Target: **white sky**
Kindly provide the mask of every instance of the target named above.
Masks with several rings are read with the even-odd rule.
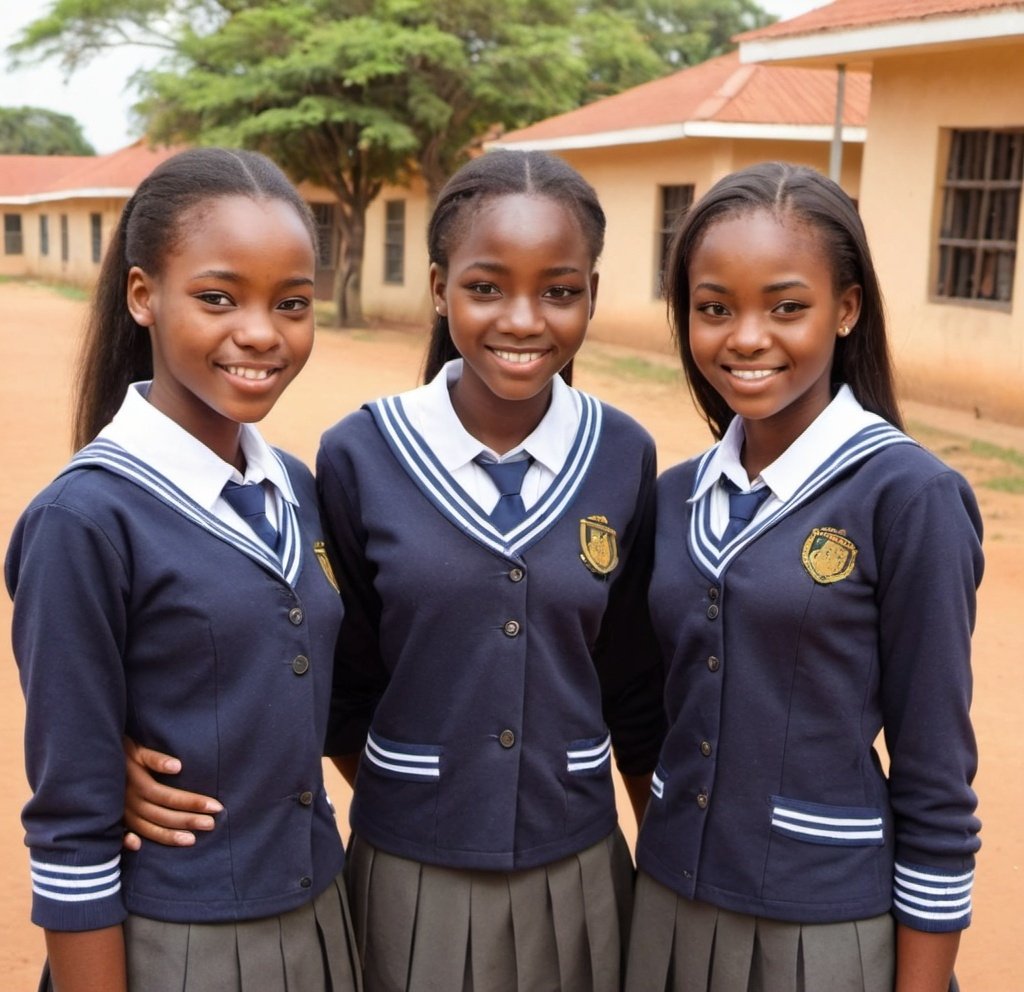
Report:
[[[109,153],[130,143],[136,136],[129,131],[129,111],[135,96],[127,87],[128,80],[136,69],[154,67],[159,54],[147,49],[110,50],[65,81],[57,64],[46,63],[12,71],[7,68],[6,48],[17,38],[21,28],[46,13],[52,0],[4,0],[0,5],[0,106],[30,106],[41,107],[72,115],[82,126],[86,138],[99,153]],[[825,4],[829,0],[760,0],[764,9],[784,19]]]

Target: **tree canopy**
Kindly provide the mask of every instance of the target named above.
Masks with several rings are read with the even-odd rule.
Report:
[[[343,249],[336,292],[341,320],[355,324],[361,320],[360,280],[366,209],[386,182],[400,182],[417,171],[433,195],[484,134],[524,126],[720,53],[733,33],[772,20],[750,0],[400,0],[57,0],[49,15],[31,23],[8,53],[15,58],[56,59],[69,74],[106,47],[129,43],[148,45],[165,53],[158,69],[140,74],[138,113],[149,137],[157,141],[239,145],[266,151],[297,180],[309,179],[331,190],[339,199]]]
[[[55,155],[92,155],[96,152],[84,137],[80,123],[70,116],[46,109],[27,106],[17,107],[0,107],[0,154]]]

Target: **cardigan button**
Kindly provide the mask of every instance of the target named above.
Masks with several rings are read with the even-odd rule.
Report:
[[[717,600],[719,595],[719,591],[717,587],[710,587],[708,590],[708,595],[709,599],[713,602]]]
[[[703,740],[700,744],[700,751],[703,756],[707,757],[711,755],[712,751],[712,746],[709,741]]]
[[[511,638],[517,637],[521,630],[519,622],[514,620],[508,620],[503,626],[503,631],[505,635]]]
[[[299,883],[302,888],[310,888],[312,885],[312,879],[307,876],[302,876]]]
[[[708,606],[706,613],[707,617],[712,620],[716,619],[718,616],[720,611],[718,605],[713,603]]]
[[[294,673],[301,676],[307,672],[309,668],[309,659],[303,655],[298,655],[292,661],[291,666]]]
[[[508,579],[514,583],[520,582],[523,578],[525,574],[524,570],[519,567],[513,567],[508,574]]]
[[[511,729],[504,729],[499,736],[499,742],[503,748],[509,749],[513,747],[515,743],[515,735]]]
[[[313,801],[313,793],[310,791],[302,791],[299,796],[299,803],[304,806],[310,806]]]
[[[720,667],[720,661],[718,657],[712,655],[707,658],[707,667],[712,672],[717,672]]]
[[[697,794],[696,801],[699,808],[703,810],[707,808],[709,800],[708,794],[703,791]]]
[[[304,617],[304,613],[301,607],[296,607],[290,608],[288,615],[289,621],[296,626],[300,625],[303,621]]]

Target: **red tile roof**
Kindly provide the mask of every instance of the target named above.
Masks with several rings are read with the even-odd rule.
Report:
[[[132,190],[160,163],[180,150],[175,148],[151,149],[140,140],[116,152],[101,156],[46,156],[0,155],[0,197],[69,196],[78,191],[88,191],[94,195],[103,190],[117,191]]]
[[[835,113],[836,71],[759,65],[741,65],[735,51],[505,135],[494,144],[573,137],[699,121],[722,123],[811,125],[831,124]],[[849,126],[865,126],[870,94],[870,77],[865,73],[847,73],[844,123]]]
[[[738,42],[799,35],[840,29],[875,26],[933,18],[975,14],[1006,9],[1024,9],[1022,0],[898,0],[835,0],[830,4],[810,11],[802,15],[735,36],[733,40]]]

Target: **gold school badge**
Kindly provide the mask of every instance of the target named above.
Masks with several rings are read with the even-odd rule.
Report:
[[[580,558],[589,570],[599,575],[606,575],[615,569],[618,563],[617,535],[615,530],[609,526],[607,518],[600,515],[593,515],[580,520],[580,541],[581,551]]]
[[[335,590],[340,593],[340,590],[329,559],[326,552],[325,541],[315,541],[313,548],[316,556],[328,581]]]
[[[814,528],[804,543],[801,556],[805,569],[816,582],[822,584],[831,584],[847,578],[853,571],[858,550],[856,546],[846,535],[845,530],[830,527]]]

